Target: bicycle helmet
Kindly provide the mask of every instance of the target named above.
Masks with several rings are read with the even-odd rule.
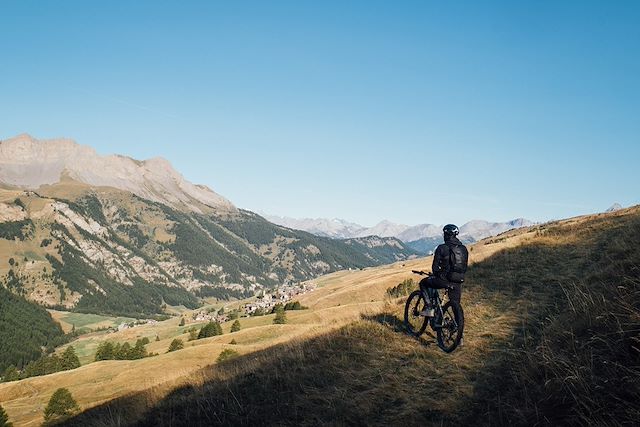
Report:
[[[456,225],[452,224],[448,224],[444,226],[443,231],[445,237],[456,236],[459,234],[459,229]]]

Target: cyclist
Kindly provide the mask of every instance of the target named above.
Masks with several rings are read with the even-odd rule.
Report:
[[[421,289],[426,289],[428,293],[430,288],[449,288],[449,298],[454,301],[460,303],[462,289],[462,285],[468,262],[468,250],[457,237],[459,233],[458,227],[453,224],[446,224],[443,229],[444,243],[439,245],[436,249],[433,260],[432,267],[433,276],[422,279],[419,284]],[[433,316],[433,311],[431,307],[426,307],[419,315],[426,316]],[[460,343],[462,346],[462,338]]]

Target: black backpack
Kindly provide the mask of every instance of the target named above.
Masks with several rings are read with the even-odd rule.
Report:
[[[447,274],[447,279],[452,282],[460,283],[464,282],[464,276],[467,270],[468,258],[468,253],[467,249],[464,245],[448,244],[450,256],[449,260],[450,264],[449,272]]]

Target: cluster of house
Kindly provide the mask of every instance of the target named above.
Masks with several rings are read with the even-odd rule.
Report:
[[[257,301],[245,304],[244,307],[245,312],[250,315],[254,313],[259,309],[262,309],[268,312],[277,304],[280,303],[284,304],[298,296],[311,291],[315,289],[315,285],[311,284],[289,284],[287,285],[283,285],[277,288],[272,294],[266,293],[257,297]]]
[[[203,321],[216,322],[223,323],[229,320],[227,314],[217,314],[214,312],[199,311],[199,312],[194,313],[192,317],[194,321],[200,322]]]
[[[133,328],[138,326],[147,325],[153,325],[159,323],[155,320],[151,319],[146,319],[142,320],[139,320],[134,322],[126,323],[122,323],[116,327],[110,328],[109,328],[108,332],[113,332],[120,331]]]

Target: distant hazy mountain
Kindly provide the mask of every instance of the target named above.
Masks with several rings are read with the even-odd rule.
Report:
[[[619,203],[614,203],[613,205],[608,208],[605,212],[613,212],[619,210],[623,208]]]
[[[413,249],[423,253],[430,251],[442,241],[442,225],[424,224],[413,226],[398,224],[385,220],[372,227],[368,227],[338,219],[310,219],[298,220],[293,218],[270,216],[266,215],[266,218],[275,223],[286,227],[306,231],[318,235],[343,239],[355,237],[375,236],[386,237],[394,237],[406,243]],[[508,230],[533,225],[533,222],[522,218],[518,218],[507,222],[490,222],[482,220],[474,220],[460,226],[460,239],[467,243],[479,240],[483,238],[499,234]]]
[[[396,224],[386,220],[381,221],[381,222],[370,228],[365,228],[364,230],[360,230],[355,237],[377,236],[382,237],[398,237],[402,233],[409,229],[409,226],[400,224]]]
[[[340,219],[326,219],[320,218],[316,219],[308,218],[299,219],[270,215],[263,215],[264,218],[274,223],[288,228],[305,231],[320,236],[342,239],[350,238],[358,236],[359,232],[365,229],[363,226]]]
[[[519,228],[533,225],[533,222],[523,218],[520,218],[505,222],[490,222],[482,220],[474,220],[467,223],[460,227],[460,234],[463,236],[469,236],[475,241],[483,239],[483,238],[499,234],[510,229]]]

